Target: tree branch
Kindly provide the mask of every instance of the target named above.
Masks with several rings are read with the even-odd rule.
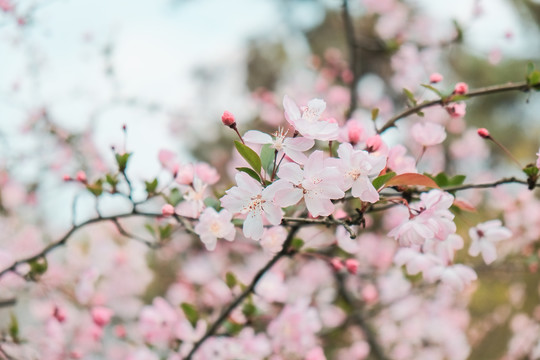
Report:
[[[221,326],[227,319],[233,310],[241,304],[244,299],[254,292],[256,286],[263,276],[268,271],[282,258],[292,254],[289,248],[297,232],[301,226],[299,225],[294,225],[290,230],[288,235],[283,245],[282,250],[273,257],[264,267],[259,270],[251,282],[239,296],[230,304],[225,308],[213,324],[207,331],[202,338],[195,343],[192,349],[184,360],[190,360],[203,343],[211,337],[215,335]]]
[[[452,96],[436,100],[428,101],[407,109],[389,119],[377,132],[379,135],[390,128],[395,126],[396,122],[401,119],[407,117],[416,113],[423,109],[437,105],[445,105],[470,98],[493,94],[514,91],[521,91],[526,92],[530,90],[531,86],[525,82],[518,83],[511,83],[500,85],[490,86],[474,90],[465,94],[466,99],[461,98],[457,98],[457,100],[453,100]]]

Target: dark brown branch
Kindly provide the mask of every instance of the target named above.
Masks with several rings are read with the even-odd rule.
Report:
[[[275,255],[264,267],[259,270],[251,282],[239,296],[230,304],[224,309],[220,315],[200,340],[195,343],[192,349],[185,359],[186,360],[190,360],[203,343],[211,337],[217,334],[217,332],[222,325],[227,319],[233,310],[237,308],[250,294],[254,292],[256,286],[263,276],[268,271],[282,258],[292,254],[289,248],[297,232],[300,228],[300,225],[296,225],[291,228],[280,252]]]
[[[405,110],[391,118],[377,131],[380,134],[392,127],[394,127],[396,122],[401,119],[414,114],[426,108],[438,105],[446,105],[455,102],[464,100],[463,98],[455,100],[451,97],[431,101],[427,101]],[[503,85],[498,85],[481,88],[472,91],[465,94],[467,98],[471,98],[481,96],[512,91],[521,91],[526,92],[530,90],[532,87],[525,82],[519,83],[510,83]]]
[[[357,107],[357,84],[359,76],[358,66],[359,62],[358,53],[358,42],[356,38],[355,32],[348,6],[348,0],[343,0],[342,7],[342,15],[349,52],[349,66],[353,74],[353,78],[349,87],[350,91],[350,102],[346,116],[348,119]]]

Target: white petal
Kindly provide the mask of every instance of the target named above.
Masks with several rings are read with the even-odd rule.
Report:
[[[296,121],[298,121],[301,117],[300,109],[298,107],[294,101],[286,95],[285,94],[283,101],[283,105],[285,112],[285,116],[286,120],[292,125],[295,126]]]
[[[255,130],[250,130],[245,133],[243,137],[244,141],[252,143],[261,144],[268,144],[272,143],[272,137],[268,134]]]

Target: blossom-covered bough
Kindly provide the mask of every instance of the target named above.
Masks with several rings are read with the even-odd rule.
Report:
[[[232,112],[224,111],[221,124],[232,129],[239,140],[234,142],[233,155],[225,165],[229,176],[204,162],[180,163],[172,151],[162,150],[158,158],[164,177],[143,181],[128,174],[129,165],[136,160],[127,149],[113,149],[116,169],[66,175],[62,179],[92,195],[96,215],[77,222],[77,197],[74,201],[72,227],[63,235],[20,255],[16,243],[0,251],[0,286],[11,296],[0,299],[0,307],[20,308],[19,298],[45,296],[34,304],[30,321],[13,310],[0,337],[0,358],[78,359],[83,358],[134,359],[389,359],[466,359],[471,354],[473,342],[481,338],[481,330],[468,334],[469,318],[466,305],[484,268],[502,263],[519,251],[533,256],[540,229],[530,214],[538,214],[540,203],[535,198],[540,161],[520,168],[522,176],[467,180],[465,175],[439,167],[446,141],[467,131],[454,129],[451,121],[464,120],[465,102],[473,98],[518,91],[528,94],[540,89],[540,71],[528,68],[524,81],[469,90],[466,83],[457,83],[449,93],[438,87],[444,77],[434,72],[422,89],[404,91],[408,107],[397,114],[376,107],[366,119],[358,89],[360,52],[365,45],[358,41],[346,0],[342,8],[351,61],[349,72],[342,72],[343,82],[348,83],[345,112],[336,110],[344,101],[324,100],[324,96],[297,101],[284,94],[280,107],[282,122],[271,131],[246,130],[250,124],[237,122]],[[528,334],[540,330],[540,319],[519,315],[512,320],[513,337],[508,348],[508,359],[540,354],[540,337]],[[523,189],[518,199],[499,193],[495,210],[483,214],[481,197],[465,190],[492,189],[511,183]],[[366,8],[382,18],[406,9],[398,2],[363,1]],[[510,152],[484,128],[474,130],[470,142],[479,148],[491,144]],[[128,209],[105,215],[103,203],[113,198],[123,200]],[[399,143],[386,134],[401,125]],[[89,227],[89,241],[81,242],[76,236]],[[115,241],[97,223],[108,224]],[[171,273],[175,276],[152,282],[151,278]],[[501,222],[502,209],[512,210]],[[27,233],[21,241],[38,236]]]

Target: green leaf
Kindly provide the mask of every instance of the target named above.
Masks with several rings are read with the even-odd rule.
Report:
[[[257,310],[256,306],[252,303],[245,303],[242,309],[243,314],[247,317],[251,317],[257,314]]]
[[[532,62],[528,62],[527,65],[527,69],[526,78],[530,78],[529,77],[535,70],[535,66]]]
[[[181,304],[181,307],[187,319],[191,324],[194,328],[199,318],[199,315],[197,311],[193,305],[185,302]]]
[[[144,226],[153,237],[155,238],[157,234],[156,233],[155,229],[149,224],[145,224]]]
[[[528,177],[537,176],[539,172],[539,170],[536,166],[532,164],[528,164],[524,169],[523,167],[523,171]]]
[[[19,326],[17,317],[12,313],[10,313],[10,321],[8,329],[9,333],[9,334],[15,343],[19,343]]]
[[[156,190],[158,185],[158,179],[156,178],[149,182],[145,181],[146,192],[149,194],[153,194]]]
[[[37,275],[41,275],[45,273],[47,271],[48,267],[48,263],[46,258],[44,257],[40,257],[42,258],[38,259],[28,262],[29,265],[32,273]]]
[[[166,224],[168,225],[158,227],[159,232],[159,236],[160,240],[164,240],[169,239],[172,233],[173,227],[171,224]]]
[[[115,154],[116,159],[118,166],[120,172],[124,172],[127,166],[127,163],[132,153],[125,153],[123,154]]]
[[[261,151],[261,159],[262,167],[268,175],[272,172],[274,159],[275,157],[275,149],[270,146],[272,145],[268,144],[266,144],[262,146]]]
[[[260,157],[257,153],[247,146],[237,141],[235,141],[235,146],[240,155],[244,158],[256,173],[260,174],[261,170],[261,166],[262,166]]]
[[[173,188],[170,192],[169,196],[168,197],[168,201],[172,206],[176,207],[183,199],[183,197],[179,189],[177,188]]]
[[[232,225],[239,226],[243,225],[244,221],[243,219],[232,219],[232,221],[230,221],[234,224]]]
[[[444,173],[442,172],[433,177],[428,174],[423,174],[430,177],[436,182],[439,187],[444,187],[449,185],[449,179],[447,175]]]
[[[294,238],[291,243],[291,247],[295,250],[300,250],[303,246],[305,242],[300,238]]]
[[[540,84],[540,71],[538,70],[534,70],[527,78],[527,84],[531,86],[534,86]]]
[[[373,109],[372,109],[371,113],[371,117],[374,122],[377,118],[379,113],[379,108],[375,108]]]
[[[103,193],[103,188],[102,183],[103,185],[103,181],[102,179],[98,179],[95,183],[91,184],[89,184],[86,186],[87,190],[91,192],[94,196],[98,197],[99,196]]]
[[[239,171],[247,173],[250,176],[259,182],[261,182],[261,178],[260,177],[256,172],[249,168],[245,167],[237,167],[239,168],[235,168]]]
[[[374,179],[372,183],[375,189],[379,189],[388,181],[393,177],[397,175],[396,174],[395,172],[389,172],[387,173],[382,175]]]
[[[106,174],[106,176],[105,178],[107,183],[111,185],[114,189],[118,183],[118,180],[116,175]]]
[[[435,93],[440,97],[443,98],[444,96],[439,90],[432,86],[427,84],[421,84],[421,86],[425,88],[430,90]]]
[[[211,197],[209,197],[205,199],[203,201],[206,207],[211,207],[215,209],[215,210],[219,210],[221,207],[220,201],[216,199]]]
[[[466,178],[466,176],[464,175],[456,175],[454,176],[448,180],[448,185],[451,186],[458,186],[463,184]]]
[[[226,285],[231,289],[238,283],[238,281],[234,273],[230,272],[227,272],[225,278]]]
[[[410,91],[404,87],[403,92],[407,98],[411,103],[414,106],[416,106],[417,102],[414,96],[414,94]]]
[[[454,95],[451,95],[448,99],[454,102],[462,101],[466,100],[470,98],[468,95],[462,94],[458,94]]]

